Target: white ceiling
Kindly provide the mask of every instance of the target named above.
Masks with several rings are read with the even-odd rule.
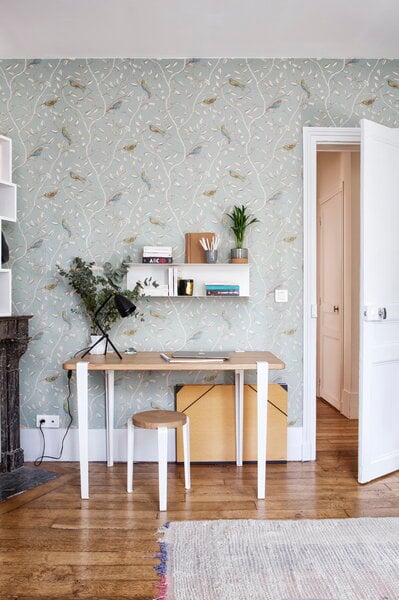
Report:
[[[164,58],[173,57],[240,57],[399,58],[399,0],[394,0],[0,0],[0,58],[107,57]]]

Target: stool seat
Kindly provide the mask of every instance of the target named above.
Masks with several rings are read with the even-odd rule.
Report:
[[[157,430],[158,444],[158,462],[159,484],[159,503],[160,511],[167,511],[167,462],[168,440],[168,429],[175,429],[182,428],[183,440],[184,470],[185,488],[189,490],[191,485],[190,476],[190,459],[189,436],[189,419],[186,414],[177,411],[167,410],[151,410],[133,414],[129,419],[127,423],[127,492],[133,492],[134,432],[134,427],[153,430]]]
[[[160,427],[173,428],[177,428],[186,424],[187,420],[187,416],[183,413],[175,411],[163,410],[151,410],[134,414],[132,417],[133,424],[137,427],[147,429],[156,429]]]

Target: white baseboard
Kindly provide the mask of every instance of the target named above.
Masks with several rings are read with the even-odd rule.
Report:
[[[156,434],[152,430],[135,429],[135,460],[142,462],[157,462],[157,451]],[[21,446],[24,450],[25,461],[30,462],[41,456],[43,449],[42,437],[38,428],[21,428]],[[91,429],[89,433],[89,461],[106,461],[106,429]],[[289,461],[302,461],[302,428],[288,428],[288,443],[287,456]],[[48,456],[57,457],[60,451],[61,441],[66,429],[45,429],[46,448],[44,453]],[[74,462],[79,460],[78,447],[78,429],[71,429],[66,437],[61,461]],[[114,434],[114,462],[126,462],[126,429],[115,429]],[[168,431],[168,461],[175,461],[175,431]]]
[[[351,419],[358,419],[359,394],[356,392],[351,392],[347,390],[343,389],[342,394],[342,413],[346,418]]]

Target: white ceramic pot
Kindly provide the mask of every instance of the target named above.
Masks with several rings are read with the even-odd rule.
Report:
[[[90,350],[90,354],[104,354],[105,352],[105,347],[106,341],[104,338],[103,340]],[[90,345],[93,346],[101,337],[102,336],[96,335],[91,335],[91,340]]]

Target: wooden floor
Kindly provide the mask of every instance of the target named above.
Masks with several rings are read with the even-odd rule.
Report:
[[[192,465],[192,491],[184,492],[182,466],[169,465],[169,486],[168,513],[158,513],[156,464],[138,464],[135,471],[135,492],[128,496],[125,490],[125,463],[110,468],[98,462],[90,466],[91,486],[91,500],[81,501],[79,493],[79,472],[77,463],[46,463],[44,468],[59,472],[59,478],[0,504],[0,598],[28,600],[33,598],[60,599],[84,598],[89,599],[149,599],[154,597],[154,584],[157,578],[152,566],[158,562],[152,556],[158,551],[157,528],[169,520],[225,519],[238,518],[265,519],[338,518],[362,516],[399,516],[399,473],[362,486],[357,485],[357,424],[342,417],[324,402],[318,402],[318,453],[316,462],[267,465],[267,501],[256,500],[256,465],[245,465],[242,469],[231,465]]]

